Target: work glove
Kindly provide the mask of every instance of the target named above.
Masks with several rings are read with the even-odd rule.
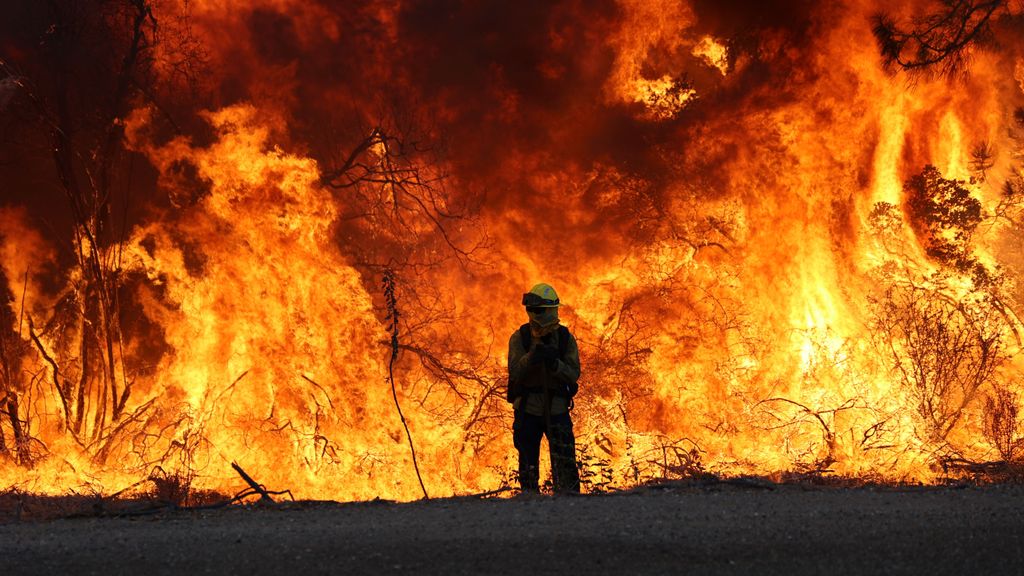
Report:
[[[534,355],[539,356],[541,363],[542,361],[549,371],[553,371],[557,369],[558,363],[558,351],[555,347],[546,345],[540,345],[534,350]]]
[[[529,366],[534,366],[542,364],[545,362],[545,358],[541,349],[545,347],[543,345],[539,345],[530,351],[528,355],[527,362]]]

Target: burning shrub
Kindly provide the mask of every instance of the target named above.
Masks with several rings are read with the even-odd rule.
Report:
[[[1018,394],[1006,387],[996,385],[992,394],[986,396],[984,410],[984,434],[986,438],[996,449],[1004,462],[1012,462],[1024,444],[1024,437],[1022,437],[1019,416],[1020,407]]]
[[[959,448],[952,446],[951,433],[963,419],[964,411],[974,403],[980,390],[996,385],[995,372],[1009,356],[1004,339],[1014,329],[1004,292],[1010,287],[1002,270],[985,266],[975,252],[974,234],[986,217],[980,202],[963,181],[944,178],[934,166],[929,165],[903,185],[904,201],[902,214],[896,205],[877,202],[869,220],[873,233],[891,257],[878,268],[882,293],[872,298],[875,327],[901,386],[907,391],[912,409],[922,424],[925,442],[945,453],[955,453],[961,459]],[[1010,422],[1015,422],[1015,400],[1007,389],[996,388],[995,396],[986,399],[986,437],[1003,453],[1012,454]],[[914,251],[907,245],[902,222],[909,222],[927,255],[942,268],[934,272],[923,266],[901,266]]]
[[[589,442],[581,442],[576,444],[576,459],[582,490],[587,493],[604,492],[613,486],[614,476],[614,470],[609,459],[595,453]]]
[[[149,479],[153,484],[152,497],[159,501],[180,507],[192,505],[192,485],[195,475],[192,470],[168,472],[158,466],[151,474]]]
[[[947,444],[949,436],[982,386],[990,382],[996,370],[1006,357],[1002,340],[1005,324],[1003,317],[986,301],[955,300],[939,290],[913,286],[893,286],[887,290],[882,301],[878,303],[877,326],[883,338],[883,345],[889,350],[897,376],[910,396],[927,432],[928,440],[941,446]]]

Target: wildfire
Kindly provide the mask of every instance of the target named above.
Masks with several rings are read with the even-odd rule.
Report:
[[[649,113],[653,118],[663,120],[670,119],[678,115],[697,94],[694,89],[686,87],[678,81],[667,75],[655,80],[641,79],[634,81],[634,92],[633,97],[634,101],[645,105]]]
[[[153,18],[83,22],[81,30],[135,25],[134,59],[113,59],[139,68],[116,92],[62,74],[79,54],[31,57],[35,37],[12,36],[22,59],[0,60],[0,119],[46,136],[28,147],[0,141],[7,198],[0,207],[0,489],[113,493],[151,477],[171,475],[195,489],[237,490],[236,461],[264,485],[306,498],[413,499],[422,495],[416,467],[430,495],[467,494],[512,484],[511,410],[504,401],[506,341],[525,319],[517,295],[539,280],[556,285],[581,352],[583,375],[573,411],[585,488],[597,490],[696,474],[827,474],[931,482],[992,462],[1013,463],[1023,457],[1021,324],[1024,222],[1024,40],[1011,24],[1022,16],[1004,5],[985,22],[968,13],[971,60],[917,71],[915,58],[942,43],[913,29],[925,17],[854,0],[777,15],[720,14],[705,5],[625,0],[590,14],[572,1],[541,9],[450,6],[445,10],[395,3],[269,2],[247,8],[212,2],[153,3]],[[48,113],[62,85],[77,104]],[[60,26],[38,31],[54,51]],[[100,43],[101,35],[63,40]]]
[[[726,46],[710,36],[705,36],[701,40],[692,50],[692,54],[702,58],[708,65],[718,69],[720,73],[724,76],[728,74],[728,50]]]

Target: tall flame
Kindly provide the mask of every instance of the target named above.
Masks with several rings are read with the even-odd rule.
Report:
[[[158,106],[139,102],[115,125],[123,129],[126,152],[154,169],[146,207],[120,240],[77,237],[69,244],[40,233],[33,206],[0,208],[0,296],[6,354],[8,414],[0,411],[0,433],[9,456],[0,461],[0,485],[55,493],[84,486],[112,493],[160,470],[186,474],[196,487],[229,490],[238,483],[229,463],[236,460],[264,484],[310,498],[416,498],[420,493],[411,447],[431,495],[486,491],[509,481],[514,459],[504,389],[506,340],[524,320],[517,295],[537,281],[552,283],[564,301],[561,315],[580,341],[583,376],[573,412],[585,481],[592,490],[696,471],[772,474],[813,471],[892,480],[937,481],[944,463],[1012,459],[1022,441],[1015,402],[1020,390],[1020,231],[1011,193],[1020,177],[1024,39],[1000,27],[1000,45],[975,50],[965,78],[907,77],[884,68],[872,27],[882,3],[853,1],[761,17],[720,13],[702,3],[620,1],[591,13],[576,1],[496,15],[466,2],[441,15],[420,4],[366,3],[348,12],[328,2],[265,2],[246,8],[194,1],[189,16],[220,85],[170,138]],[[89,268],[60,261],[59,250],[91,254],[91,241],[118,248],[101,266],[117,283],[119,329],[104,369],[117,375],[107,388],[86,382],[90,369],[69,342],[89,331]],[[113,401],[112,410],[73,430],[64,390],[78,389],[88,414]],[[379,284],[382,273],[398,277],[397,304],[389,307]]]

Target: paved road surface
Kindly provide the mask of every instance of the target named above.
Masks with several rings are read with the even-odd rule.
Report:
[[[0,571],[4,574],[419,574],[587,574],[1024,574],[1024,486],[951,489],[821,489],[781,486],[774,489],[649,489],[635,493],[604,496],[493,500],[440,500],[408,504],[303,504],[284,509],[239,508],[212,512],[180,512],[133,518],[86,518],[0,524]]]

